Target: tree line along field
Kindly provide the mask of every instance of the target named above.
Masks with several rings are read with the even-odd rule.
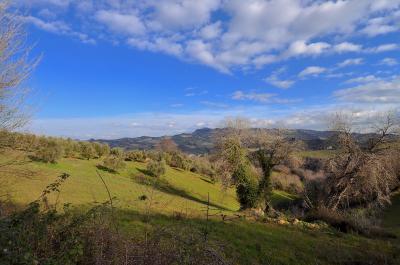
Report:
[[[102,161],[95,159],[62,158],[57,164],[30,161],[20,165],[14,165],[15,170],[31,173],[24,178],[10,174],[0,190],[9,194],[12,201],[21,206],[36,199],[44,188],[63,172],[68,172],[71,176],[61,187],[60,196],[50,195],[51,203],[57,202],[60,208],[66,203],[71,203],[79,211],[84,211],[92,206],[108,200],[107,190],[95,171],[100,173],[112,195],[119,225],[127,234],[142,235],[145,229],[155,229],[160,226],[176,226],[202,230],[205,226],[210,227],[209,235],[210,239],[223,243],[224,253],[238,264],[354,264],[349,262],[381,261],[383,257],[390,257],[398,261],[398,240],[371,239],[355,234],[344,234],[329,228],[314,229],[298,225],[255,221],[251,218],[244,219],[235,218],[239,208],[234,189],[230,188],[224,190],[219,183],[213,184],[208,177],[168,166],[165,176],[161,177],[162,184],[148,186],[138,176],[153,179],[146,175],[146,163],[128,161],[126,167],[118,173],[112,173],[100,170],[96,167]],[[397,231],[399,202],[396,198],[392,207],[388,209],[385,224],[392,231]],[[275,205],[295,198],[291,194],[276,190],[272,196]],[[210,213],[214,215],[206,222],[205,211],[207,207],[208,193],[210,197]],[[11,156],[2,154],[0,160],[6,160]],[[223,221],[220,215],[226,215],[229,221]],[[148,196],[146,200],[139,199],[144,195]],[[364,264],[378,264],[376,263],[360,263]]]

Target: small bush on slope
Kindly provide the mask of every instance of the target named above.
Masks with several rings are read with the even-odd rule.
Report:
[[[122,169],[125,168],[126,165],[123,158],[121,156],[113,155],[109,155],[109,156],[105,158],[103,162],[103,166],[111,171],[116,172],[117,172]]]
[[[166,173],[166,164],[164,160],[157,161],[153,160],[147,164],[147,169],[150,174],[155,177],[160,177]]]

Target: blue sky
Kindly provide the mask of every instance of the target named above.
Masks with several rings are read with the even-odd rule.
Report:
[[[30,99],[35,109],[31,123],[24,129],[38,133],[84,139],[91,138],[114,138],[147,135],[165,135],[191,131],[197,128],[220,126],[223,119],[229,116],[240,116],[250,118],[254,126],[323,129],[327,128],[328,117],[338,111],[349,113],[362,124],[389,110],[398,110],[400,105],[400,34],[400,0],[353,0],[331,1],[293,0],[135,0],[16,0],[15,6],[28,26],[29,42],[36,43],[32,56],[41,54],[43,58],[29,83],[34,91]]]

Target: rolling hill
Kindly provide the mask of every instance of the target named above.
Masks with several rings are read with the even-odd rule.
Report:
[[[111,173],[99,170],[114,199],[118,222],[123,232],[129,234],[142,234],[150,228],[179,226],[177,227],[202,231],[209,226],[210,240],[223,243],[224,254],[236,264],[378,264],[388,256],[395,262],[399,261],[397,241],[386,241],[382,239],[373,239],[351,234],[344,234],[330,229],[316,230],[290,224],[282,225],[272,222],[257,221],[236,217],[239,208],[234,189],[230,188],[224,191],[219,183],[213,184],[207,177],[173,168],[168,168],[167,173],[156,183],[146,184],[152,177],[146,175],[146,163],[127,162],[127,167],[118,174]],[[96,172],[100,160],[62,159],[58,164],[48,164],[29,160],[20,165],[15,165],[12,172],[30,172],[31,176],[23,177],[7,173],[7,181],[0,186],[0,194],[10,194],[9,199],[19,205],[24,205],[38,198],[44,188],[63,172],[70,174],[70,178],[62,185],[60,195],[49,196],[49,202],[57,201],[60,208],[66,203],[72,203],[73,206],[85,209],[108,200],[107,191]],[[388,228],[398,229],[397,215],[398,199],[388,213]],[[279,203],[283,200],[290,200],[292,195],[276,190],[272,201]],[[208,196],[210,196],[210,210],[213,217],[207,222],[205,218]],[[221,214],[229,216],[228,220],[222,221]],[[5,155],[0,154],[0,161],[6,159]],[[147,199],[142,199],[145,194]]]
[[[216,129],[205,128],[197,130],[192,133],[183,133],[169,137],[178,145],[179,149],[186,153],[193,154],[202,154],[211,153],[213,150],[215,135],[224,130],[222,129]],[[318,150],[325,149],[332,144],[328,141],[333,134],[331,131],[321,131],[297,129],[295,130],[286,130],[287,137],[304,141],[309,149],[314,150]],[[109,144],[112,147],[119,147],[128,150],[133,150],[137,149],[144,150],[149,150],[155,148],[160,141],[167,136],[161,137],[157,137],[141,136],[143,137],[131,138],[124,138],[112,140],[98,139],[94,139],[90,140]]]

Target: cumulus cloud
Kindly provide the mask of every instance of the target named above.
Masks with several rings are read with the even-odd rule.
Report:
[[[308,76],[316,76],[327,71],[327,69],[322,67],[316,66],[310,66],[301,71],[298,75],[301,78]]]
[[[308,44],[304,41],[296,41],[291,44],[285,55],[287,57],[302,55],[317,55],[327,51],[331,46],[330,44],[324,42],[320,42]]]
[[[398,76],[390,80],[379,80],[372,78],[368,83],[367,81],[362,84],[357,86],[336,91],[333,96],[342,101],[352,102],[367,103],[400,103],[400,77]]]
[[[364,62],[362,58],[353,58],[351,59],[347,59],[338,64],[338,67],[343,67],[355,65],[360,65],[364,63],[362,62]]]
[[[248,100],[255,101],[259,102],[266,103],[270,102],[272,98],[276,96],[275,94],[265,93],[256,93],[254,92],[246,93],[242,91],[237,91],[232,95],[232,99],[237,100]]]
[[[394,58],[386,58],[382,59],[379,63],[381,65],[394,66],[398,64],[398,61]]]
[[[105,24],[110,29],[115,32],[124,34],[133,35],[137,35],[145,33],[145,28],[139,17],[134,13],[126,14],[122,14],[118,12],[114,11],[100,10],[95,14],[95,18],[101,23]]]
[[[362,76],[350,79],[345,82],[348,83],[368,83],[377,81],[382,80],[374,75],[368,75],[366,76]]]
[[[209,21],[212,12],[219,8],[221,1],[219,0],[204,0],[200,1],[186,0],[167,0],[163,1],[149,1],[151,6],[154,10],[151,16],[152,17],[148,24],[155,29],[166,29],[170,30],[183,29],[198,27]]]
[[[276,71],[275,71],[269,76],[264,79],[264,81],[274,86],[279,88],[286,89],[290,88],[295,82],[296,81],[290,80],[286,80],[280,79],[279,75],[286,71],[286,69],[285,68],[281,68]]]
[[[66,23],[63,21],[55,20],[48,22],[45,21],[39,18],[31,16],[26,16],[24,17],[20,17],[20,19],[27,23],[31,23],[32,24],[38,28],[45,31],[60,35],[64,35],[71,36],[80,40],[81,42],[89,44],[95,44],[97,40],[95,40],[87,35],[87,34],[79,32],[72,30],[70,26]]]
[[[391,51],[398,50],[400,47],[398,44],[392,43],[388,43],[390,44],[384,44],[371,48],[367,49],[366,52],[378,53],[387,52]]]
[[[277,97],[277,94],[267,93],[246,92],[239,90],[235,91],[232,95],[232,99],[234,100],[247,101],[252,101],[260,103],[264,103],[287,104],[299,102],[302,100],[300,99],[286,99]]]
[[[263,0],[232,0],[228,1],[218,0],[167,0],[159,1],[155,0],[121,1],[99,0],[94,6],[91,1],[53,0],[18,0],[20,4],[30,7],[37,6],[49,9],[53,7],[71,8],[77,11],[74,18],[82,28],[74,30],[88,35],[97,34],[99,39],[104,39],[105,34],[109,34],[109,39],[119,39],[121,43],[127,43],[135,48],[170,54],[185,60],[200,63],[214,68],[222,72],[229,73],[232,69],[253,67],[259,68],[267,64],[286,60],[292,57],[329,55],[334,53],[365,52],[375,53],[392,51],[398,49],[397,44],[385,44],[370,48],[364,48],[359,44],[350,42],[346,39],[356,33],[365,33],[367,37],[373,37],[377,34],[386,34],[395,29],[399,16],[399,0],[360,0],[337,1]],[[68,12],[57,14],[65,19],[69,18]],[[41,25],[43,29],[50,26]],[[51,23],[48,19],[43,23]],[[38,24],[36,20],[29,21]],[[337,43],[338,38],[343,41]]]
[[[334,51],[339,53],[348,52],[358,52],[362,50],[362,46],[361,45],[348,42],[341,42],[343,43],[336,44],[334,47]]]

